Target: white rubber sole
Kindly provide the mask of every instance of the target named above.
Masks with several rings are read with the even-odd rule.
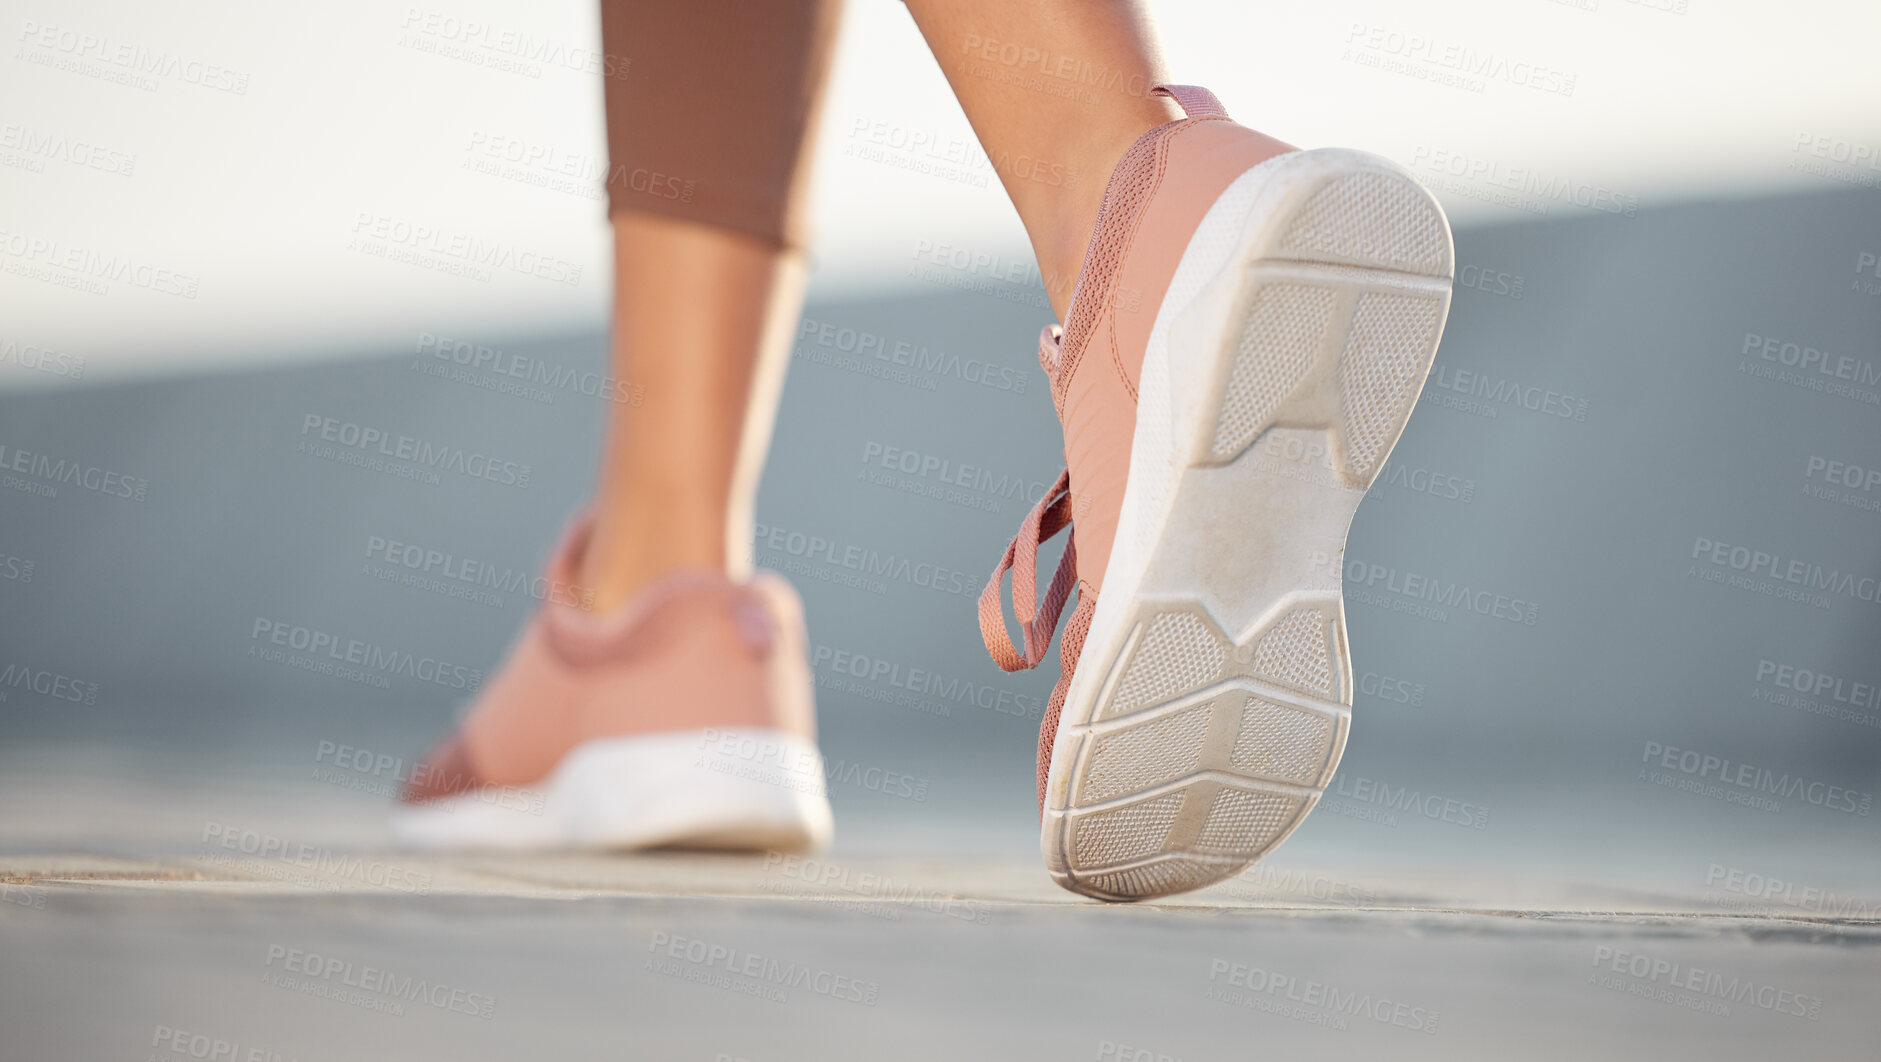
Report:
[[[394,838],[404,846],[430,850],[624,850],[669,846],[791,851],[820,849],[828,844],[833,830],[821,758],[813,742],[770,728],[724,728],[669,732],[586,742],[572,750],[549,777],[533,788],[489,787],[418,805],[397,805],[390,818]]]
[[[1238,873],[1280,843],[1317,803],[1343,752],[1351,718],[1352,680],[1342,600],[1343,546],[1352,515],[1403,430],[1433,360],[1449,305],[1455,253],[1442,208],[1410,175],[1388,160],[1345,149],[1323,149],[1278,156],[1244,174],[1217,199],[1187,248],[1158,313],[1145,358],[1127,489],[1097,608],[1064,706],[1049,765],[1041,844],[1051,876],[1067,889],[1106,900],[1135,900],[1196,889]]]

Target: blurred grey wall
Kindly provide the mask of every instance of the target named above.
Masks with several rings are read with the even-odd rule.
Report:
[[[1874,794],[1881,780],[1881,430],[1881,197],[1856,190],[1459,230],[1459,282],[1448,330],[1415,419],[1355,521],[1348,548],[1347,609],[1361,696],[1341,781],[1293,846],[1344,845],[1395,859],[1533,860],[1697,874],[1709,863],[1782,866],[1827,881],[1876,871]],[[193,772],[263,769],[300,779],[322,742],[412,757],[438,736],[535,605],[529,581],[589,486],[608,402],[659,401],[630,382],[603,380],[604,336],[413,336],[410,345],[342,363],[0,397],[0,763],[68,753],[126,765],[158,752]],[[938,822],[1030,819],[1035,726],[1055,668],[1003,676],[980,649],[972,599],[1028,506],[1060,468],[1059,439],[1031,339],[1050,312],[1036,287],[924,265],[903,297],[810,303],[799,335],[759,508],[758,561],[791,574],[808,602],[827,755],[921,778],[927,799],[884,806],[876,794],[836,792],[838,809]]]

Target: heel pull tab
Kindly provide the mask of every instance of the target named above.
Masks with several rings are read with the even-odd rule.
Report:
[[[747,592],[738,595],[730,604],[729,609],[734,626],[742,642],[753,655],[761,658],[769,654],[777,639],[775,624],[762,602]]]
[[[1175,100],[1184,111],[1187,117],[1192,119],[1210,117],[1229,118],[1228,113],[1217,97],[1207,89],[1199,86],[1163,84],[1152,88],[1152,95],[1169,97]]]

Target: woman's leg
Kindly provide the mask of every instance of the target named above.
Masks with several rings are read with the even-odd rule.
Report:
[[[1141,133],[1182,116],[1171,100],[1150,96],[1150,88],[1166,79],[1149,21],[1140,0],[906,0],[907,6],[948,79],[986,153],[993,162],[1027,230],[1054,309],[1063,318],[1111,171]]]
[[[1346,528],[1414,408],[1442,329],[1454,259],[1441,207],[1406,172],[1385,159],[1344,148],[1303,152],[1232,121],[1223,103],[1202,86],[1165,83],[1138,6],[1128,0],[907,0],[1027,227],[1064,327],[1040,335],[1040,356],[1064,430],[1066,472],[1022,524],[981,597],[981,630],[995,663],[1010,671],[1041,664],[1073,591],[1077,602],[1060,639],[1061,674],[1041,720],[1037,777],[1043,856],[1060,885],[1105,900],[1136,899],[1195,889],[1235,873],[1279,844],[1325,788],[1345,744],[1352,670],[1338,578]],[[1038,592],[1040,544],[1069,527],[1072,537],[1044,594]],[[1008,569],[1025,641],[1013,642],[1000,597]],[[1114,751],[1124,747],[1132,770],[1153,763],[1125,781]],[[1058,167],[1078,175],[1067,188],[1052,182]]]
[[[612,218],[616,246],[615,317],[611,356],[617,377],[643,389],[639,406],[616,405],[608,423],[595,502],[596,532],[582,559],[581,584],[593,593],[593,609],[607,611],[629,600],[639,588],[668,572],[684,569],[723,570],[737,579],[749,575],[752,510],[806,279],[802,254],[732,230],[654,215],[619,213]]]
[[[612,364],[617,378],[643,388],[641,405],[612,408],[595,503],[596,531],[581,561],[581,578],[599,611],[620,605],[661,574],[682,569],[721,569],[738,578],[749,574],[753,503],[805,284],[806,203],[811,147],[842,0],[689,0],[683,4],[630,0],[603,0],[602,21],[606,51],[627,61],[626,77],[606,80],[611,164],[608,187],[617,254]]]
[[[624,847],[685,843],[781,848],[819,845],[829,834],[829,811],[815,757],[812,686],[801,604],[785,582],[749,573],[753,501],[803,291],[809,142],[823,92],[841,0],[603,0],[606,52],[625,63],[625,75],[606,79],[611,166],[607,183],[617,251],[612,368],[643,400],[611,407],[592,519],[576,522],[549,564],[550,586],[581,585],[593,592],[590,612],[556,594],[545,600],[456,733],[434,750],[408,785],[394,826],[408,843],[432,846]],[[764,750],[770,786],[742,775],[752,749]]]

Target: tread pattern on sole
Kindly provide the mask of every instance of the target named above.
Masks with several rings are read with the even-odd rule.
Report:
[[[1261,637],[1254,650],[1254,673],[1273,683],[1322,697],[1330,697],[1333,691],[1333,649],[1326,619],[1318,609],[1302,607],[1291,610]]]
[[[1186,892],[1217,880],[1239,869],[1215,862],[1178,858],[1165,858],[1137,867],[1082,878],[1085,887],[1094,893],[1109,898],[1129,898]]]
[[[1424,363],[1421,339],[1433,333],[1442,308],[1434,298],[1369,292],[1360,295],[1340,363],[1342,421],[1348,470],[1356,477],[1370,477],[1405,416],[1407,403],[1420,380]]]
[[[1341,176],[1326,183],[1294,215],[1279,245],[1283,254],[1293,258],[1351,264],[1448,278],[1452,264],[1446,223],[1431,206],[1428,195],[1412,181],[1389,172],[1371,171]]]
[[[1245,698],[1238,735],[1229,755],[1229,767],[1244,775],[1273,778],[1303,786],[1314,786],[1323,775],[1335,730],[1333,717],[1296,709],[1253,694]]]
[[[1130,861],[1159,852],[1185,798],[1183,792],[1177,791],[1115,809],[1092,813],[1081,818],[1076,825],[1075,850],[1078,863],[1087,866],[1099,866]]]
[[[1278,794],[1223,787],[1217,794],[1206,819],[1194,843],[1197,852],[1226,855],[1261,850],[1273,843],[1282,829],[1296,817],[1303,802],[1301,798]]]
[[[1210,625],[1193,613],[1168,611],[1151,622],[1135,648],[1121,680],[1102,717],[1125,714],[1142,707],[1165,702],[1181,693],[1210,684],[1221,674],[1225,653],[1224,643],[1213,632]]]
[[[1071,888],[1107,899],[1141,899],[1195,889],[1236,874],[1278,844],[1314,806],[1344,749],[1352,696],[1343,604],[1335,589],[1305,582],[1257,591],[1237,586],[1158,583],[1152,596],[1133,599],[1116,644],[1122,663],[1084,660],[1105,677],[1088,712],[1069,731],[1068,787],[1052,799],[1047,818],[1059,815],[1062,843],[1053,872]],[[1193,426],[1195,466],[1255,467],[1261,438],[1272,428],[1325,433],[1329,491],[1343,492],[1346,506],[1376,477],[1409,416],[1441,331],[1453,254],[1442,211],[1414,180],[1383,165],[1362,164],[1314,186],[1240,267],[1251,289],[1239,297],[1239,321],[1223,328],[1211,422]],[[1253,611],[1232,619],[1253,629],[1224,631],[1207,601],[1210,595]],[[1223,520],[1219,504],[1199,510]]]
[[[1217,460],[1231,457],[1248,448],[1282,403],[1295,390],[1311,367],[1331,323],[1337,295],[1331,288],[1292,284],[1267,284],[1258,289],[1246,320],[1224,394],[1211,448]]]
[[[1331,602],[1291,608],[1258,631],[1219,668],[1187,686],[1168,689],[1160,704],[1120,712],[1107,705],[1103,728],[1086,736],[1089,752],[1078,768],[1072,813],[1079,819],[1075,863],[1088,868],[1120,861],[1107,855],[1115,830],[1153,826],[1161,840],[1181,809],[1181,797],[1205,777],[1238,776],[1248,783],[1313,788],[1323,783],[1339,739],[1349,696],[1334,679],[1333,624],[1343,622]],[[1175,618],[1191,642],[1222,648],[1228,641],[1198,612],[1179,605],[1148,607],[1140,626],[1153,630]],[[1110,808],[1081,810],[1174,784],[1180,787],[1155,797],[1153,815],[1140,801],[1121,805],[1127,817]],[[1147,637],[1138,640],[1136,655],[1154,644]],[[1210,823],[1226,812],[1223,805],[1210,814]],[[1287,792],[1285,797],[1298,805],[1298,793]]]
[[[1141,792],[1197,770],[1204,740],[1215,707],[1210,700],[1141,725],[1094,738],[1090,763],[1084,774],[1082,792],[1087,802],[1098,802],[1129,793]]]

